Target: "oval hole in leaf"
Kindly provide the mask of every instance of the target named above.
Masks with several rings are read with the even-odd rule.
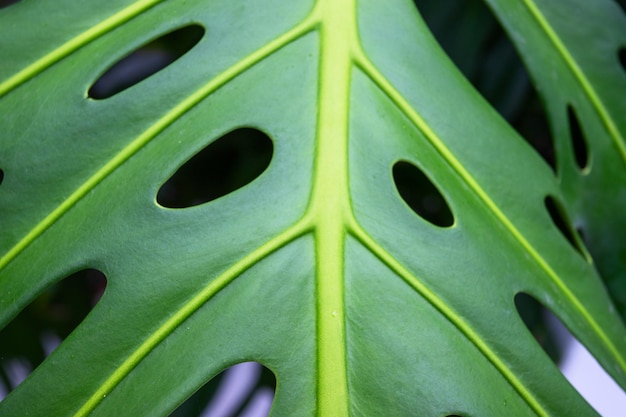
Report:
[[[576,251],[585,257],[584,252],[574,234],[575,232],[573,228],[566,219],[562,206],[556,199],[551,196],[547,196],[544,201],[545,205],[553,223]]]
[[[202,26],[195,24],[179,29],[164,35],[142,46],[118,61],[113,65],[93,83],[88,92],[88,96],[93,99],[103,99],[108,98],[136,84],[170,65],[194,47],[204,36],[205,30]]]
[[[576,162],[579,168],[584,171],[588,164],[588,147],[580,126],[579,120],[575,111],[571,105],[568,105],[567,109],[570,133],[572,143]]]
[[[515,306],[520,317],[537,342],[551,359],[557,365],[561,355],[561,350],[553,334],[549,332],[547,325],[545,308],[534,297],[522,292],[517,294],[514,299]]]
[[[161,206],[171,208],[184,208],[199,205],[216,199],[234,191],[248,184],[262,174],[269,165],[272,157],[273,147],[272,141],[265,133],[253,128],[239,128],[223,136],[210,144],[180,167],[169,180],[162,185],[157,194],[157,201]]]
[[[274,374],[267,368],[256,362],[245,362],[230,367],[209,381],[184,402],[172,413],[169,417],[180,417],[192,415],[215,416],[240,416],[245,415],[264,416],[268,415],[272,404],[276,387],[276,379]]]
[[[6,394],[14,389],[68,336],[85,318],[102,296],[106,285],[106,279],[103,273],[94,269],[85,269],[71,275],[47,289],[34,300],[11,321],[0,333],[0,385],[4,385]]]
[[[519,55],[503,28],[483,1],[475,0],[440,0],[436,2],[428,0],[414,0],[414,3],[439,44],[459,69],[479,92],[517,131],[536,151],[551,168],[556,173],[554,143],[543,105]]]
[[[626,47],[621,47],[618,51],[618,58],[621,65],[625,72],[626,70]]]
[[[21,0],[0,0],[0,9],[4,8],[19,2]]]
[[[453,215],[447,203],[442,195],[437,188],[432,182],[421,170],[411,163],[404,161],[399,161],[393,165],[393,174],[394,182],[399,193],[403,199],[416,214],[433,224],[442,227],[448,227],[452,225],[454,221]]]
[[[587,402],[601,415],[621,415],[614,412],[622,409],[626,406],[626,395],[571,332],[565,326],[556,315],[532,296],[525,293],[518,293],[515,297],[515,304],[520,316],[535,339],[557,366],[563,375]],[[602,396],[598,396],[597,387],[602,385],[602,390],[611,392],[604,392]],[[528,318],[528,312],[529,308],[532,316]],[[611,401],[606,400],[611,397]]]

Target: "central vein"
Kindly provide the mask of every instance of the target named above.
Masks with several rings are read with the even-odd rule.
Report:
[[[350,215],[350,203],[348,189],[348,137],[350,82],[352,62],[352,48],[357,42],[354,0],[320,0],[316,10],[320,24],[320,57],[319,104],[314,185],[309,213],[315,225],[317,267],[316,274],[318,362],[318,416],[348,416],[348,391],[347,378],[344,291],[344,247],[347,221]]]

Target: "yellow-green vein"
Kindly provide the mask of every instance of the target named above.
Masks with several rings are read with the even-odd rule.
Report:
[[[128,21],[164,0],[140,0],[113,15],[96,25],[74,37],[56,49],[29,65],[25,68],[0,84],[0,97],[1,97],[47,68],[69,55],[75,51],[122,24]]]
[[[123,149],[88,179],[32,229],[0,259],[0,271],[64,214],[69,210],[91,190],[155,137],[210,94],[234,78],[262,60],[311,30],[314,26],[314,22],[310,19],[305,19],[301,23],[263,47],[257,50],[220,74],[175,106]]]
[[[391,270],[400,277],[422,297],[436,309],[464,335],[515,389],[524,400],[539,416],[548,417],[549,413],[545,410],[531,392],[526,389],[524,385],[489,346],[481,338],[466,321],[427,287],[417,279],[385,250],[381,247],[353,220],[349,228],[349,233],[368,249]]]
[[[320,22],[320,58],[318,94],[319,106],[317,125],[313,188],[307,212],[315,225],[317,325],[317,382],[318,416],[349,416],[345,326],[344,271],[345,219],[350,210],[348,186],[347,145],[349,118],[349,104],[352,62],[352,50],[357,43],[356,8],[354,0],[321,0],[317,4],[313,14]]]
[[[162,341],[195,312],[214,296],[258,262],[311,230],[308,222],[301,220],[242,259],[212,281],[179,309],[152,334],[131,354],[124,361],[100,386],[75,414],[75,417],[80,417],[89,415],[107,395]]]
[[[626,370],[626,359],[616,347],[580,301],[570,290],[546,261],[515,226],[488,195],[430,127],[393,86],[382,75],[367,58],[361,50],[357,56],[357,64],[362,70],[387,96],[427,139],[449,165],[469,187],[485,205],[486,207],[531,257],[555,284],[563,294],[578,311],[591,328],[600,338],[616,359],[622,369]]]
[[[558,35],[552,28],[545,17],[532,0],[524,0],[523,2],[553,45],[565,62],[567,66],[581,85],[583,90],[593,105],[597,113],[610,136],[622,159],[626,164],[626,141],[617,127],[601,99],[590,82],[573,57],[569,52]]]

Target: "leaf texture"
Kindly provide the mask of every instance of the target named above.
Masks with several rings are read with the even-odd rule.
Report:
[[[592,161],[591,175],[571,174],[572,158],[559,156],[559,180],[531,149],[472,88],[438,46],[411,1],[344,0],[235,2],[226,0],[116,1],[85,5],[63,0],[50,5],[24,1],[0,10],[0,117],[0,257],[0,322],[4,325],[46,288],[81,268],[97,268],[108,277],[105,294],[87,318],[28,379],[0,403],[0,415],[166,415],[222,369],[239,362],[256,360],[274,371],[279,382],[271,415],[382,415],[539,416],[596,414],[565,380],[523,324],[513,303],[516,293],[530,294],[555,313],[598,359],[622,387],[626,387],[626,331],[586,250],[582,255],[556,229],[543,203],[548,195],[567,202],[567,209],[590,220],[596,237],[607,229],[584,202],[591,186],[606,199],[623,190],[623,100],[612,87],[626,82],[615,65],[596,75],[595,54],[577,45],[577,35],[555,2],[488,1],[518,45],[544,95],[556,138],[563,135],[566,102],[579,110],[584,130],[589,132]],[[157,204],[158,189],[187,161],[212,142],[239,128],[252,128],[269,135],[274,150],[268,168],[249,184],[210,202],[186,208],[169,209]],[[88,88],[114,63],[141,45],[191,23],[204,27],[205,35],[190,51],[156,74],[104,100],[89,99]],[[437,227],[411,210],[398,191],[391,171],[399,160],[419,168],[440,191],[455,220],[450,227]],[[596,42],[618,45],[625,19],[604,1],[593,11],[592,28],[607,26]],[[559,155],[570,145],[560,138]],[[565,2],[574,10],[583,1]]]

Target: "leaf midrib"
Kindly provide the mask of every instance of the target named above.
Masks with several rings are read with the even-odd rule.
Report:
[[[312,229],[314,224],[316,232],[316,251],[319,260],[327,256],[336,258],[340,254],[339,266],[343,266],[343,244],[346,234],[352,234],[433,305],[446,307],[440,312],[458,328],[465,329],[464,334],[494,365],[539,415],[548,415],[497,357],[456,313],[450,309],[372,240],[356,223],[348,198],[346,153],[341,154],[345,165],[341,165],[345,186],[330,186],[331,182],[324,174],[324,164],[316,167],[316,183],[330,188],[320,191],[314,190],[311,207],[305,218],[239,262],[195,297],[152,336],[111,376],[81,409],[76,415],[85,415],[101,401],[101,394],[109,391],[155,346],[183,320],[244,270],[262,258]],[[41,222],[17,245],[0,260],[0,270],[75,204],[88,192],[172,123],[214,91],[261,60],[320,25],[322,32],[338,22],[319,10],[341,10],[340,4],[348,4],[346,10],[351,10],[353,18],[356,13],[352,0],[341,3],[336,0],[326,0],[318,3],[316,11],[294,28],[249,56],[214,79],[174,108],[97,172],[63,203]],[[349,67],[354,64],[364,70],[399,107],[427,137],[445,159],[522,245],[556,281],[560,282],[550,267],[538,254],[430,129],[374,67],[365,56],[359,43],[353,39],[350,43]],[[328,315],[343,322],[345,317],[336,317],[331,312],[343,312],[343,276],[337,274],[338,268],[335,264],[335,272],[328,275],[339,279],[330,279],[324,284],[340,290],[335,299],[318,296],[318,308],[320,323],[330,327]],[[339,407],[347,411],[347,384],[344,391],[323,400],[322,407],[333,408],[332,399],[345,399]],[[343,191],[341,210],[328,211],[326,197],[337,196]],[[338,246],[332,251],[323,249],[327,238]],[[343,128],[347,134],[348,107],[345,107]],[[320,94],[324,89],[325,71],[321,69]],[[325,161],[322,156],[327,154],[323,147],[317,154],[317,161]],[[318,132],[325,126],[324,115],[320,114]],[[328,381],[319,385],[319,389],[336,387]],[[335,351],[329,364],[342,360]],[[325,57],[324,40],[322,40],[322,68]],[[349,75],[347,84],[339,82],[349,90]],[[327,136],[318,133],[318,141]],[[322,276],[323,271],[317,270],[318,278]],[[328,290],[320,290],[319,294],[326,294]],[[319,370],[323,371],[326,365],[321,364]],[[327,340],[337,340],[336,335]],[[141,4],[159,2],[146,1]],[[352,27],[356,30],[356,19]],[[345,135],[343,146],[347,146]],[[578,306],[578,299],[572,298]],[[328,150],[335,146],[329,144]],[[340,343],[340,349],[346,347]]]
[[[358,42],[355,0],[322,0],[317,3],[314,13],[315,19],[319,21],[320,41],[318,116],[316,135],[316,148],[312,192],[306,216],[310,217],[315,229],[316,271],[317,387],[317,415],[322,416],[349,416],[349,401],[347,375],[345,309],[344,289],[346,220],[350,214],[348,175],[348,148],[351,76],[353,48]]]

